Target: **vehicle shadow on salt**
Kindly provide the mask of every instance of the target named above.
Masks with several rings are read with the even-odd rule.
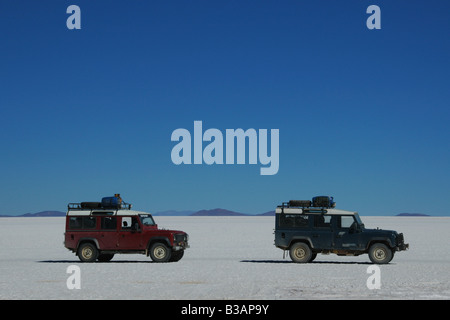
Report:
[[[134,263],[156,263],[151,260],[147,261],[143,260],[123,260],[103,262],[98,261],[89,263],[87,262],[82,262],[78,260],[42,260],[35,262],[42,263],[72,263],[70,264],[78,263],[82,263],[93,264],[91,263],[100,264],[111,264]],[[353,265],[369,265],[374,264],[370,262],[352,261],[354,262],[348,261],[313,261],[306,264],[330,264]],[[246,263],[275,264],[297,264],[292,261],[286,260],[241,260],[240,262]]]
[[[370,262],[352,261],[313,261],[306,264],[336,264],[365,265],[369,265],[374,264]],[[287,264],[297,264],[292,261],[286,260],[242,260],[239,262],[250,263],[258,263]]]
[[[79,260],[40,260],[42,261],[37,261],[35,262],[42,263],[75,263],[90,264],[94,263],[97,264],[99,263],[104,264],[111,264],[130,263],[155,263],[154,261],[148,260],[150,261],[138,260],[120,260],[114,261],[102,262],[98,261],[89,263],[90,262],[82,262]]]

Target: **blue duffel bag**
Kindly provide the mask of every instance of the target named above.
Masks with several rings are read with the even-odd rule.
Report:
[[[103,197],[102,200],[102,207],[105,208],[117,209],[121,208],[122,204],[122,200],[119,194],[114,195],[116,196],[110,197]]]

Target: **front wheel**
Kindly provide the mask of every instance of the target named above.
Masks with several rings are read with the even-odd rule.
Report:
[[[390,248],[389,248],[385,245],[381,243],[374,243],[369,249],[369,257],[371,261],[375,264],[385,264],[389,263],[392,259],[393,258],[393,254]]]
[[[171,257],[169,261],[172,262],[176,262],[180,260],[183,256],[184,254],[184,250],[180,250],[178,251],[174,251],[171,253]]]
[[[294,244],[293,244],[290,249],[290,256],[293,262],[298,263],[307,263],[311,261],[312,257],[312,252],[310,248],[306,243],[299,242]]]
[[[150,255],[151,259],[155,262],[167,262],[170,260],[171,256],[171,249],[166,246],[165,244],[161,243],[156,243],[151,246],[150,251]]]

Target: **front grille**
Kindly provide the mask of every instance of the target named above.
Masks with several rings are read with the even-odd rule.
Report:
[[[175,234],[174,239],[175,237],[175,242],[178,243],[186,243],[188,242],[188,238],[187,234]]]
[[[404,242],[404,237],[402,233],[399,233],[397,237],[397,245],[402,245]]]

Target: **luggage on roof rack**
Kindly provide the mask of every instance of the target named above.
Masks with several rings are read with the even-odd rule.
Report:
[[[333,197],[325,196],[317,196],[312,198],[313,207],[321,207],[330,208],[335,207],[335,203],[333,199]]]
[[[131,210],[132,205],[123,201],[119,194],[116,194],[112,197],[103,197],[101,202],[92,202],[70,203],[68,205],[68,210],[85,210],[106,209],[112,209],[117,210],[122,209],[126,209]]]
[[[103,208],[114,209],[119,209],[121,206],[123,201],[119,194],[116,194],[112,197],[103,197],[101,203]]]
[[[312,202],[311,200],[291,200],[288,202],[283,202],[281,206],[278,207],[287,208],[291,207],[306,208],[333,208],[337,205],[334,201],[333,197],[327,196],[317,196],[312,198]]]
[[[102,203],[100,202],[81,202],[80,205],[81,209],[98,209],[102,208]]]
[[[311,200],[290,200],[289,202],[289,206],[292,207],[310,207],[312,203]]]

